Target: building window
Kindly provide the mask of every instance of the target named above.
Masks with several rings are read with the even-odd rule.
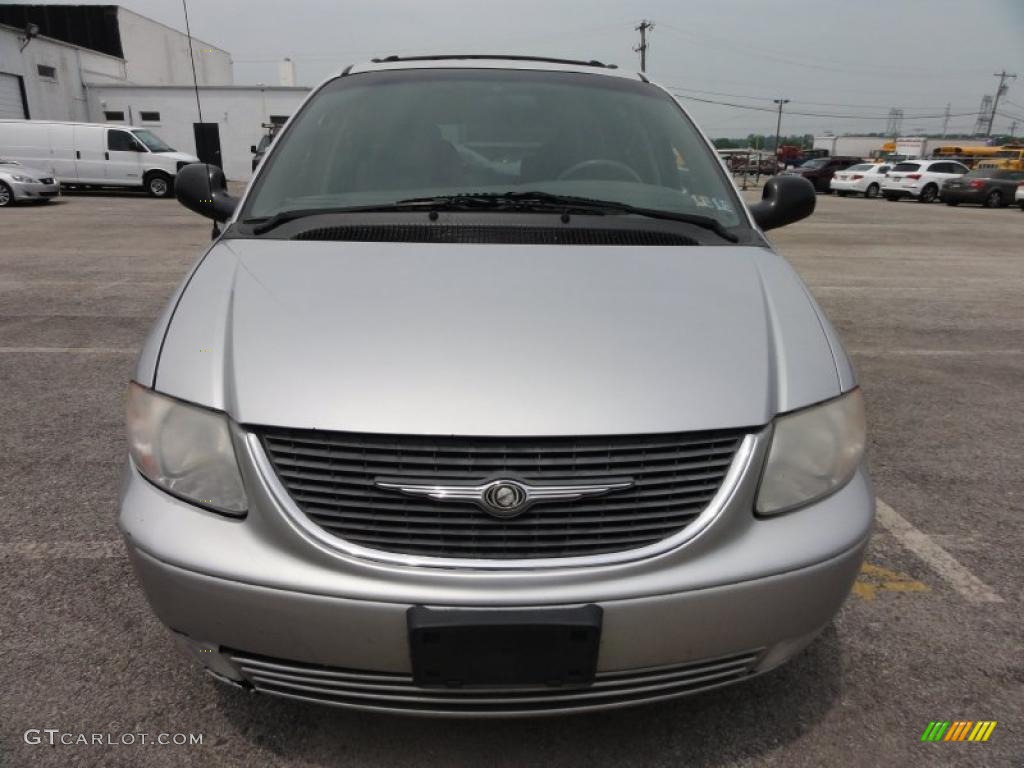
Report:
[[[105,111],[104,116],[105,120],[109,122],[124,122],[125,118],[125,114],[124,111]]]
[[[56,80],[56,68],[52,66],[42,65],[37,65],[37,72],[40,77]]]
[[[146,122],[160,122],[160,113],[157,111],[140,111],[139,115],[141,121]]]

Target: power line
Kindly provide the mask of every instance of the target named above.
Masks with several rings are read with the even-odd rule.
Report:
[[[739,94],[685,87],[672,84],[663,84],[666,88],[691,93],[705,94],[758,101],[762,101],[767,104],[774,102],[772,98],[747,94]],[[874,109],[888,109],[891,105],[885,104],[873,104],[826,102],[819,102],[793,98],[792,103],[813,106],[831,106],[855,109],[861,108]],[[930,112],[937,112],[945,109],[945,106],[935,106],[907,107],[903,108],[906,113],[915,110]],[[906,117],[915,117],[912,113]]]
[[[683,99],[716,105],[753,111],[772,112],[776,111],[774,107],[742,104],[709,99],[673,92],[673,95]],[[798,111],[792,110],[786,114],[798,116],[844,119],[871,120],[879,120],[886,121],[890,119],[890,115],[868,115],[829,113]],[[908,116],[916,120],[933,119],[946,119],[945,112],[937,114],[925,115],[914,115]],[[978,112],[964,112],[962,113],[950,113],[949,117],[976,117]]]
[[[736,54],[765,59],[781,63],[810,69],[836,72],[848,74],[868,74],[876,77],[883,74],[889,77],[900,76],[906,78],[928,78],[943,77],[947,79],[955,77],[973,77],[974,74],[962,71],[955,73],[938,73],[933,70],[914,72],[902,66],[897,74],[889,67],[879,67],[873,68],[849,65],[841,67],[823,63],[795,59],[770,53],[759,53],[749,45],[737,46],[734,41],[702,32],[698,33],[681,29],[663,22],[662,26],[670,31],[688,38],[700,44],[713,44],[717,47],[724,45],[730,46]]]

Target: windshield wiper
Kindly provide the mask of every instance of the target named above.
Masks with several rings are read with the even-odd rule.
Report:
[[[253,225],[253,234],[259,235],[270,231],[282,225],[292,221],[313,216],[349,213],[372,212],[384,212],[406,210],[413,206],[396,203],[389,203],[385,204],[339,207],[327,207],[304,209],[292,209],[281,211],[268,217],[245,219],[239,223]]]
[[[711,216],[643,208],[620,202],[556,194],[538,191],[499,193],[465,193],[405,199],[383,204],[328,208],[295,209],[282,211],[269,217],[244,220],[240,223],[253,225],[253,234],[262,235],[286,223],[311,216],[350,213],[389,212],[423,209],[430,210],[488,210],[551,211],[588,215],[627,214],[691,224],[711,231],[727,241],[738,242],[739,238],[723,226],[719,220]]]
[[[433,205],[460,209],[473,208],[513,208],[526,211],[539,210],[553,210],[600,215],[610,213],[627,214],[691,224],[711,231],[730,242],[739,242],[738,236],[731,232],[716,217],[703,215],[644,208],[622,202],[536,191],[512,191],[503,193],[473,193],[408,199],[399,201],[399,205]]]

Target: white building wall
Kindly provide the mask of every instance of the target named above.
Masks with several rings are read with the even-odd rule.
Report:
[[[218,123],[223,165],[226,176],[233,181],[247,180],[251,175],[251,145],[256,144],[265,132],[263,123],[269,123],[271,116],[292,116],[309,92],[308,88],[228,86],[200,88],[203,122]],[[199,122],[194,89],[186,87],[153,87],[122,85],[90,85],[88,89],[90,121],[104,122],[103,111],[122,111],[134,117],[134,124],[150,128],[176,149],[195,154],[194,123]],[[160,122],[141,122],[139,116],[142,111],[160,112]]]
[[[192,85],[193,78],[189,52],[188,38],[183,32],[119,7],[118,20],[124,57],[127,64],[127,78],[130,82],[151,85]],[[195,57],[197,79],[201,85],[231,85],[233,81],[233,65],[230,53],[193,37],[193,49]]]
[[[30,116],[35,119],[70,120],[88,120],[89,112],[83,78],[113,82],[124,81],[126,73],[124,60],[83,49],[44,37],[36,37],[19,53],[22,31],[6,26],[0,26],[0,72],[21,76],[24,81]],[[53,67],[57,72],[54,78],[41,77],[38,72],[39,65]]]

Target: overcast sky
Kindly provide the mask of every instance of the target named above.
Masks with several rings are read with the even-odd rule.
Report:
[[[824,113],[826,117],[791,114],[784,118],[783,133],[883,131],[890,107],[904,109],[903,133],[941,130],[943,110],[951,104],[950,131],[971,131],[976,113],[983,94],[994,94],[998,80],[991,75],[1004,69],[1022,75],[1009,86],[996,119],[996,131],[1008,131],[1011,118],[1018,117],[1017,135],[1024,134],[1024,0],[637,0],[474,0],[188,0],[193,34],[234,54],[236,83],[277,83],[277,60],[287,56],[295,60],[300,84],[312,85],[351,62],[394,53],[502,52],[600,60],[639,70],[636,24],[644,17],[657,23],[650,40],[648,74],[660,83],[677,88],[681,95],[773,109],[771,98],[790,98],[787,112]],[[713,137],[775,132],[775,114],[690,101],[683,102]],[[178,28],[184,28],[181,0],[122,0],[121,5]]]

